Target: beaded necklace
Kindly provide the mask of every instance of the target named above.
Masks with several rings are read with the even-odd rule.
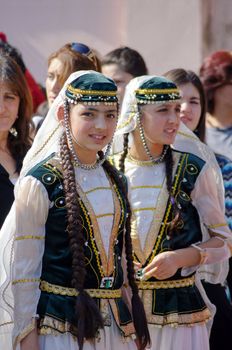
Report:
[[[141,114],[138,114],[137,119],[137,123],[139,127],[139,131],[141,140],[146,153],[150,159],[151,162],[155,165],[159,164],[163,161],[165,157],[169,147],[168,145],[164,145],[163,151],[161,155],[157,158],[156,159],[152,156],[150,151],[147,145],[141,120],[140,115]]]

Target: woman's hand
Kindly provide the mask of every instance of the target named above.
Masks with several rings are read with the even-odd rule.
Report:
[[[142,280],[146,280],[150,278],[150,277],[154,277],[160,280],[163,280],[171,277],[175,274],[179,267],[178,261],[178,254],[174,251],[167,251],[161,253],[154,257],[153,261],[142,270],[142,276],[139,278]]]
[[[21,342],[20,346],[20,350],[39,350],[38,334],[37,329],[36,327],[35,329],[28,334]]]

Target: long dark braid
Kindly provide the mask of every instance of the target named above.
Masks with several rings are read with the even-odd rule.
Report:
[[[84,247],[84,234],[82,224],[80,220],[80,208],[76,186],[74,169],[71,161],[71,157],[67,141],[66,134],[64,133],[61,138],[60,143],[60,151],[64,180],[64,189],[66,201],[67,215],[68,224],[67,229],[70,239],[70,248],[72,255],[72,267],[73,271],[72,280],[72,286],[77,290],[78,294],[75,307],[75,322],[77,326],[77,337],[79,348],[81,350],[83,349],[84,338],[94,340],[94,339],[99,328],[103,328],[103,321],[98,307],[96,303],[84,289],[84,285],[86,274]]]
[[[123,151],[120,157],[119,162],[119,169],[123,174],[125,171],[125,159],[128,153],[129,134],[130,133],[126,133],[122,136],[124,137],[123,144]]]
[[[118,174],[110,163],[106,160],[103,164],[104,168],[116,184],[123,196],[125,204],[125,208],[127,215],[125,229],[125,247],[127,262],[127,269],[128,279],[132,292],[132,311],[134,324],[136,332],[139,342],[139,350],[144,350],[149,343],[150,345],[150,337],[147,324],[146,316],[143,304],[139,296],[138,291],[138,287],[135,280],[135,273],[133,261],[132,247],[131,234],[131,212],[130,205],[128,200],[126,191]]]

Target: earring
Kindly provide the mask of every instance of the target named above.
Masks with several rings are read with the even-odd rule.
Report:
[[[14,137],[17,137],[18,135],[18,133],[16,129],[17,128],[11,127],[9,131]]]

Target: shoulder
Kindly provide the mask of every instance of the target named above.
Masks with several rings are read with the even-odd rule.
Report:
[[[27,176],[29,175],[37,179],[42,182],[45,186],[53,184],[58,180],[60,181],[63,178],[62,173],[62,167],[58,156],[54,153],[33,167],[27,174]]]
[[[188,169],[187,170],[193,171],[194,169],[199,173],[205,165],[206,163],[204,160],[197,156],[191,153],[187,152],[182,152],[175,150],[173,150],[173,153],[174,157],[178,158],[180,163],[181,162],[184,163],[185,167],[186,165]]]
[[[32,175],[32,176],[36,174],[37,172],[41,171],[45,171],[45,169],[49,169],[49,167],[51,172],[52,170],[52,168],[57,167],[61,172],[61,164],[59,159],[56,153],[53,153],[46,158],[40,162],[38,163],[31,169],[29,171],[27,174],[28,175]]]

